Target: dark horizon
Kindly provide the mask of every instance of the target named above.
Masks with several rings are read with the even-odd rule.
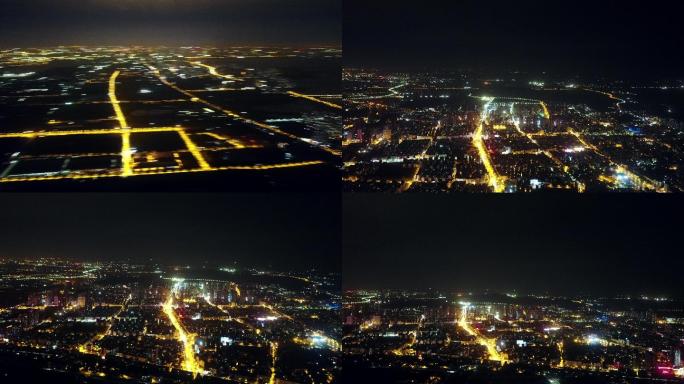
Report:
[[[682,3],[660,0],[647,2],[607,0],[598,2],[586,0],[569,3],[545,2],[541,0],[528,0],[517,2],[483,2],[472,0],[446,2],[431,0],[419,2],[380,0],[368,3],[361,0],[346,0],[344,10],[344,62],[346,67],[356,67],[401,70],[430,70],[439,69],[472,70],[494,74],[517,71],[563,75],[597,75],[620,77],[660,76],[681,78],[681,48],[684,44],[684,27],[677,18],[684,10]]]
[[[678,256],[679,198],[648,195],[529,195],[500,197],[477,195],[403,195],[381,196],[361,194],[345,196],[343,207],[343,251],[344,289],[380,289],[423,290],[429,288],[451,292],[486,292],[574,296],[661,295],[684,298],[681,288],[681,272],[684,267],[684,260]]]
[[[98,49],[96,48],[113,49],[119,48],[126,49],[138,48],[147,49],[161,49],[166,48],[170,49],[193,48],[221,49],[244,48],[255,48],[259,49],[278,48],[320,48],[341,49],[340,45],[328,44],[308,44],[300,45],[281,43],[283,44],[274,44],[267,45],[242,45],[238,44],[230,45],[170,45],[156,45],[152,44],[148,45],[97,45],[93,44],[71,45],[38,45],[30,47],[2,47],[5,51],[18,50],[45,49],[56,48],[75,48]]]
[[[41,257],[50,257],[84,261],[109,261],[143,263],[153,262],[165,265],[235,265],[239,267],[271,268],[283,271],[305,271],[313,268],[328,272],[340,272],[340,209],[338,196],[331,194],[274,194],[89,194],[68,193],[64,194],[7,194],[0,203],[5,223],[0,244],[0,258],[15,259],[33,259]]]
[[[48,47],[64,45],[119,46],[143,45],[148,46],[183,46],[194,45],[217,46],[255,45],[272,46],[310,46],[314,45],[339,46],[341,38],[341,3],[335,0],[229,0],[225,1],[209,0],[66,0],[57,2],[46,0],[0,0],[0,32],[4,36],[0,46],[7,48],[16,47]]]

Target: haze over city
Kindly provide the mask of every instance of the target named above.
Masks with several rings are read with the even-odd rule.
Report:
[[[234,45],[292,45],[299,46],[318,45],[339,46],[341,30],[341,2],[332,0],[230,0],[226,1],[206,0],[67,0],[61,1],[39,0],[1,0],[0,5],[3,11],[0,17],[0,30],[3,36],[0,47],[37,47],[63,45],[121,45],[128,46],[137,45],[158,46],[208,45],[222,47]]]

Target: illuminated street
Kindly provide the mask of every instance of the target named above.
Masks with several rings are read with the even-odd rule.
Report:
[[[484,105],[481,120],[477,125],[477,127],[473,135],[473,144],[477,150],[481,161],[487,172],[490,186],[491,185],[494,192],[502,192],[504,187],[501,182],[500,178],[496,173],[492,165],[491,160],[484,143],[483,136],[484,125],[487,118],[487,111],[489,103],[494,99],[489,99]]]
[[[676,192],[684,190],[684,179],[681,173],[682,150],[678,140],[682,122],[681,116],[665,111],[655,111],[653,101],[664,99],[675,103],[684,86],[680,81],[653,82],[647,85],[628,85],[616,81],[614,87],[602,85],[605,92],[590,82],[568,81],[544,82],[536,80],[523,84],[517,79],[504,77],[491,79],[462,74],[407,72],[400,73],[354,68],[344,70],[343,79],[346,89],[343,145],[344,189],[350,192],[523,192],[546,191],[593,192],[625,191],[638,192]],[[432,126],[441,124],[440,132],[433,136]]]
[[[186,332],[175,313],[175,310],[173,306],[173,292],[171,292],[167,301],[162,304],[163,312],[168,318],[174,328],[177,335],[177,340],[182,344],[183,356],[182,369],[193,373],[194,374],[202,373],[201,364],[197,359],[194,352],[195,338],[193,334]]]
[[[334,84],[336,79],[334,68],[340,57],[340,50],[328,48],[287,49],[238,48],[228,49],[204,48],[119,48],[58,47],[41,49],[12,49],[0,51],[0,97],[5,101],[0,114],[0,188],[14,190],[69,190],[73,188],[158,189],[172,179],[178,189],[258,190],[335,190],[339,185],[340,95]],[[278,68],[294,66],[317,71],[320,80],[315,84],[295,75],[290,77]]]
[[[483,336],[476,330],[470,326],[467,319],[468,315],[468,308],[469,304],[463,304],[461,310],[461,315],[458,321],[458,326],[465,330],[469,335],[474,336],[479,344],[487,348],[488,360],[496,361],[505,362],[501,355],[496,348],[496,340],[486,338]]]

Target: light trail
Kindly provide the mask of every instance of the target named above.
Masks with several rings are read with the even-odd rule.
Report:
[[[260,171],[312,166],[325,164],[325,161],[320,160],[308,161],[288,163],[281,163],[265,165],[244,165],[211,167],[211,169],[184,169],[156,170],[147,171],[144,169],[138,169],[130,177],[142,176],[189,173],[213,171]],[[121,175],[120,171],[115,172],[94,174],[62,174],[21,177],[10,177],[0,179],[0,183],[26,182],[35,181],[48,181],[70,179],[74,180],[107,178],[120,177]]]
[[[588,88],[581,88],[587,91],[601,94],[608,97],[609,98],[616,101],[616,108],[620,111],[622,111],[620,105],[626,103],[626,101],[613,95],[612,93]]]
[[[484,104],[481,118],[475,131],[472,136],[473,145],[476,149],[481,160],[487,172],[489,179],[489,183],[495,193],[499,193],[504,191],[504,186],[496,172],[492,164],[490,157],[484,144],[483,135],[484,123],[487,113],[487,109],[489,105],[494,99],[490,98],[488,102]]]
[[[120,103],[116,95],[116,80],[120,73],[119,69],[112,73],[109,80],[108,95],[111,103],[115,112],[116,118],[118,120],[120,128],[124,129],[129,128],[127,122],[120,106]]]
[[[162,83],[179,92],[189,97],[191,101],[198,102],[203,104],[213,109],[221,112],[232,118],[246,123],[292,139],[304,142],[315,147],[337,156],[341,156],[341,151],[335,150],[313,140],[297,136],[282,130],[277,127],[244,117],[233,111],[224,108],[199,97],[195,94],[181,88],[167,80],[165,76],[161,75],[160,71],[155,67],[148,65],[148,67]]]
[[[212,168],[206,161],[200,151],[184,130],[179,130],[178,133],[183,141],[190,152],[194,157],[202,170],[211,170]]]
[[[270,347],[271,359],[271,374],[269,380],[269,384],[275,384],[276,382],[276,365],[277,357],[278,345],[275,341],[270,343],[271,349]]]
[[[121,176],[126,177],[132,175],[133,163],[132,154],[130,144],[130,134],[129,127],[121,108],[120,103],[116,95],[116,80],[120,74],[120,70],[115,70],[109,78],[108,95],[121,129],[122,130],[121,135],[122,142],[121,153],[121,157],[122,165]]]
[[[315,102],[337,109],[342,109],[342,106],[323,100],[320,99],[310,95],[303,94],[293,91],[288,91],[287,93],[293,97],[302,98]]]
[[[130,132],[126,131],[121,134],[122,140],[121,159],[122,157],[122,176],[126,177],[133,174],[133,164],[132,153],[130,145]]]
[[[110,129],[75,130],[53,131],[27,132],[5,133],[0,133],[0,138],[28,138],[47,137],[58,136],[81,135],[94,135],[117,134],[121,134],[124,130],[117,128]],[[180,127],[151,127],[149,128],[129,128],[124,131],[131,133],[142,133],[163,132],[178,131],[183,129]]]
[[[173,306],[173,292],[171,292],[167,301],[162,304],[162,309],[175,329],[178,336],[177,340],[183,345],[183,356],[182,369],[191,372],[195,375],[203,373],[200,361],[196,358],[194,351],[195,335],[186,331],[178,319]]]
[[[232,75],[227,75],[221,74],[217,71],[216,67],[209,65],[203,63],[199,61],[191,61],[190,63],[197,66],[203,67],[207,69],[211,75],[229,80],[235,80],[235,77]]]
[[[544,115],[546,119],[550,119],[550,114],[546,104],[542,101],[539,101],[540,104],[543,110]]]
[[[507,362],[504,358],[498,351],[496,348],[496,340],[487,338],[483,336],[475,329],[470,326],[467,320],[467,305],[462,306],[461,316],[457,324],[470,335],[475,337],[478,343],[486,348],[489,356],[489,360],[503,362]]]

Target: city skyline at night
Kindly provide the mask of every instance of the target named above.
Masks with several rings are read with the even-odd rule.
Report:
[[[569,191],[574,192],[681,192],[684,188],[681,134],[684,120],[684,81],[681,70],[683,25],[672,18],[683,11],[677,2],[604,1],[548,2],[533,0],[510,2],[377,1],[370,4],[352,0],[346,2],[344,17],[343,90],[344,94],[343,187],[346,192],[380,192],[449,193]]]
[[[154,382],[187,383],[301,382],[334,383],[339,375],[338,354],[341,348],[339,314],[341,295],[340,261],[337,199],[333,196],[283,195],[265,199],[265,195],[201,194],[72,194],[44,195],[6,195],[1,202],[7,221],[0,250],[0,374],[8,383],[25,380],[61,383],[129,383]]]
[[[680,275],[684,267],[680,254],[678,198],[655,199],[642,195],[521,195],[496,198],[489,195],[413,195],[347,194],[344,199],[343,228],[343,381],[378,380],[388,383],[604,383],[681,383],[684,378],[684,299]]]

